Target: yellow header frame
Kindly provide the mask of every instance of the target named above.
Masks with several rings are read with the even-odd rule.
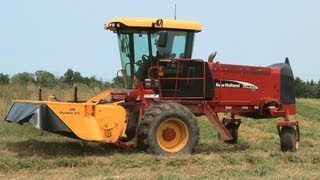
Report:
[[[108,29],[112,31],[116,30],[118,28],[136,28],[153,28],[162,29],[160,28],[169,29],[190,30],[194,31],[199,32],[201,31],[201,26],[200,22],[196,21],[182,20],[166,19],[146,18],[125,17],[122,18],[118,18],[107,21],[104,26],[106,30],[107,29]],[[160,24],[156,22],[162,21]]]

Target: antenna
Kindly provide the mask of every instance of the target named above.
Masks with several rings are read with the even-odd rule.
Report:
[[[175,2],[174,11],[174,20],[176,20],[176,4]]]

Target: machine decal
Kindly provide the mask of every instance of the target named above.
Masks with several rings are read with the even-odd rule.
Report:
[[[151,99],[155,98],[159,98],[159,94],[146,94],[145,93],[144,98],[151,98]]]
[[[250,108],[247,106],[242,106],[242,110],[248,110]]]
[[[215,78],[215,83],[216,87],[233,88],[242,88],[254,90],[258,90],[258,87],[255,85],[251,83],[242,81],[232,80],[222,80],[220,85],[220,81],[216,79]]]
[[[62,115],[80,115],[80,112],[76,112],[70,111],[72,112],[68,111],[59,111],[59,114]]]

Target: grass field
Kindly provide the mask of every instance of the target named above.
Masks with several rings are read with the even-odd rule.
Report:
[[[320,173],[320,100],[298,99],[297,104],[298,114],[291,119],[298,119],[301,127],[301,149],[296,153],[281,153],[279,145],[279,139],[276,128],[276,119],[270,119],[256,120],[243,118],[239,133],[238,144],[234,145],[223,144],[218,140],[216,132],[204,117],[199,117],[200,135],[200,141],[193,155],[179,155],[166,157],[152,155],[133,149],[121,149],[107,144],[80,141],[41,131],[27,125],[22,126],[0,121],[0,179],[25,179],[110,179],[192,179],[196,178],[205,179],[286,179],[290,178],[297,179],[320,179]],[[26,87],[24,92],[20,92],[18,87],[4,86],[0,88],[0,119],[3,119],[10,105],[10,99],[37,99],[37,88],[33,86]],[[62,90],[58,88],[50,90],[44,90],[45,92],[52,91],[63,100],[72,99],[72,90]],[[85,87],[79,87],[80,98],[86,99],[100,91],[100,89],[89,89]]]

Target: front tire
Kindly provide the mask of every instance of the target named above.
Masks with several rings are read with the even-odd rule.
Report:
[[[165,155],[177,153],[191,153],[195,148],[198,142],[199,138],[199,131],[196,119],[189,109],[182,105],[177,103],[160,103],[153,105],[146,110],[142,118],[139,129],[138,136],[138,148],[154,154],[161,154]]]
[[[297,134],[296,130],[292,127],[289,127],[285,126],[281,128],[280,135],[280,141],[281,151],[285,152],[287,151],[296,152],[299,148],[299,141],[297,139]]]

